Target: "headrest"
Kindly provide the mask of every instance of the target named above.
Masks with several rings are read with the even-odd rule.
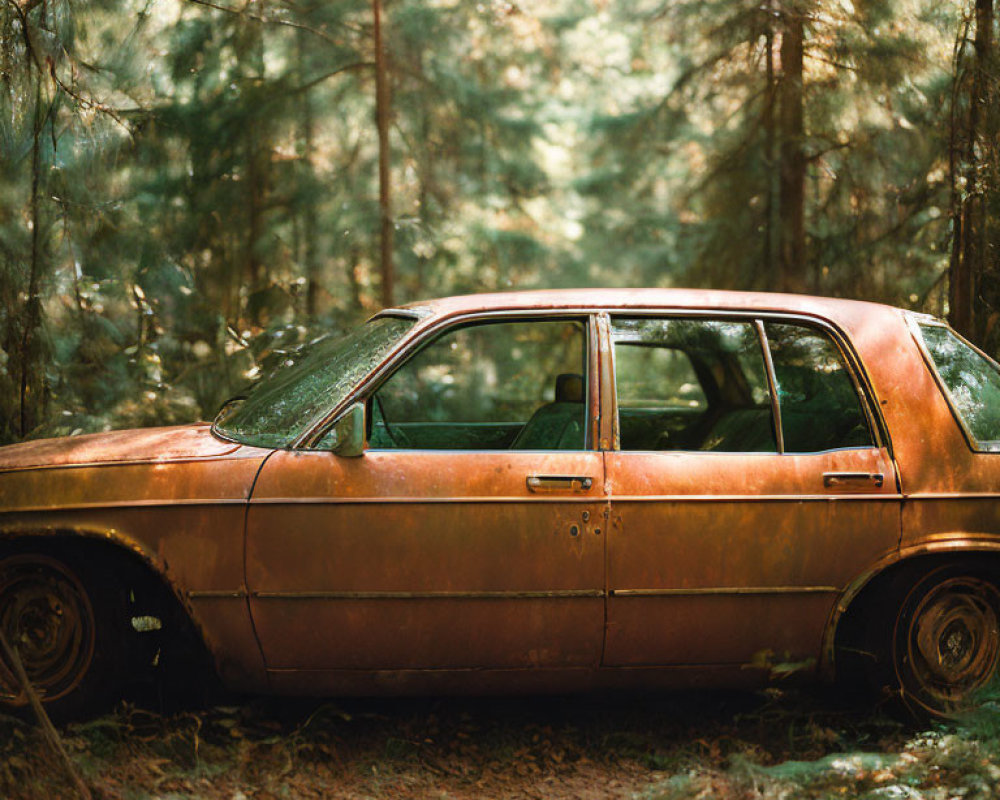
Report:
[[[573,373],[565,373],[557,376],[555,387],[555,402],[579,403],[583,403],[585,398],[584,385],[584,380],[582,375]]]

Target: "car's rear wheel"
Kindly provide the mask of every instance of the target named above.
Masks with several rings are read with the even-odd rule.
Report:
[[[0,559],[0,627],[8,644],[15,649],[32,685],[51,715],[61,719],[80,715],[103,707],[117,687],[124,661],[122,637],[118,629],[115,592],[111,584],[87,578],[72,561],[44,554],[21,552]],[[29,700],[12,662],[0,653],[0,703],[10,711],[26,710]]]
[[[957,564],[939,568],[923,576],[902,597],[892,634],[891,661],[895,682],[904,703],[915,713],[942,717],[953,716],[973,708],[982,698],[983,690],[994,680],[1000,660],[1000,595],[996,575],[966,564]]]

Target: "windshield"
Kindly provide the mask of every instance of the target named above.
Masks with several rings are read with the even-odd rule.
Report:
[[[344,335],[325,337],[305,348],[299,358],[256,385],[245,398],[227,403],[212,427],[226,438],[260,447],[279,447],[289,445],[341,401],[371,369],[378,365],[415,323],[415,319],[396,317],[380,317]]]

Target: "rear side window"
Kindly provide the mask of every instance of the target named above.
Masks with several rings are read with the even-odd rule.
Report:
[[[621,449],[734,452],[813,453],[838,449],[875,447],[875,438],[859,387],[838,344],[826,331],[810,324],[756,320],[717,320],[693,318],[612,318]],[[770,395],[771,378],[776,397]],[[775,413],[780,420],[780,439]]]
[[[650,346],[625,340],[618,342],[615,349],[616,369],[619,380],[618,404],[620,408],[637,408],[660,409],[678,408],[703,411],[708,407],[706,398],[688,354],[680,349]]]
[[[859,395],[840,350],[827,334],[818,329],[802,325],[767,322],[765,327],[773,364],[782,424],[784,451],[790,453],[809,453],[835,449],[873,446],[873,438]]]
[[[1000,452],[1000,371],[997,364],[969,345],[950,329],[942,325],[920,325],[919,330],[938,374],[954,409],[979,450]]]
[[[619,412],[620,447],[626,451],[675,450],[729,452],[777,452],[764,358],[754,324],[750,321],[654,318],[614,318],[612,327]]]

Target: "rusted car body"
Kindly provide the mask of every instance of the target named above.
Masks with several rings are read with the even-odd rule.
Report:
[[[190,626],[230,688],[269,693],[388,694],[426,692],[548,691],[601,687],[764,683],[792,665],[799,674],[829,679],[850,662],[931,713],[948,713],[992,678],[1000,647],[1000,455],[970,430],[921,333],[920,325],[951,333],[932,319],[878,304],[790,295],[685,290],[564,290],[447,298],[382,313],[399,327],[372,358],[362,360],[359,379],[310,401],[310,418],[283,422],[283,432],[245,433],[255,420],[204,424],[36,441],[0,448],[0,630],[15,645],[46,700],[81,707],[98,691],[95,671],[114,676],[130,637],[141,637],[136,619]],[[544,402],[527,418],[495,397],[544,381]],[[524,353],[565,348],[553,396],[548,372],[527,370]],[[8,659],[0,659],[0,694],[9,707],[25,701]],[[464,409],[458,423],[444,413],[491,393],[481,420]],[[530,427],[562,426],[530,442]],[[472,357],[491,346],[485,371]],[[669,388],[663,376],[689,375]]]

